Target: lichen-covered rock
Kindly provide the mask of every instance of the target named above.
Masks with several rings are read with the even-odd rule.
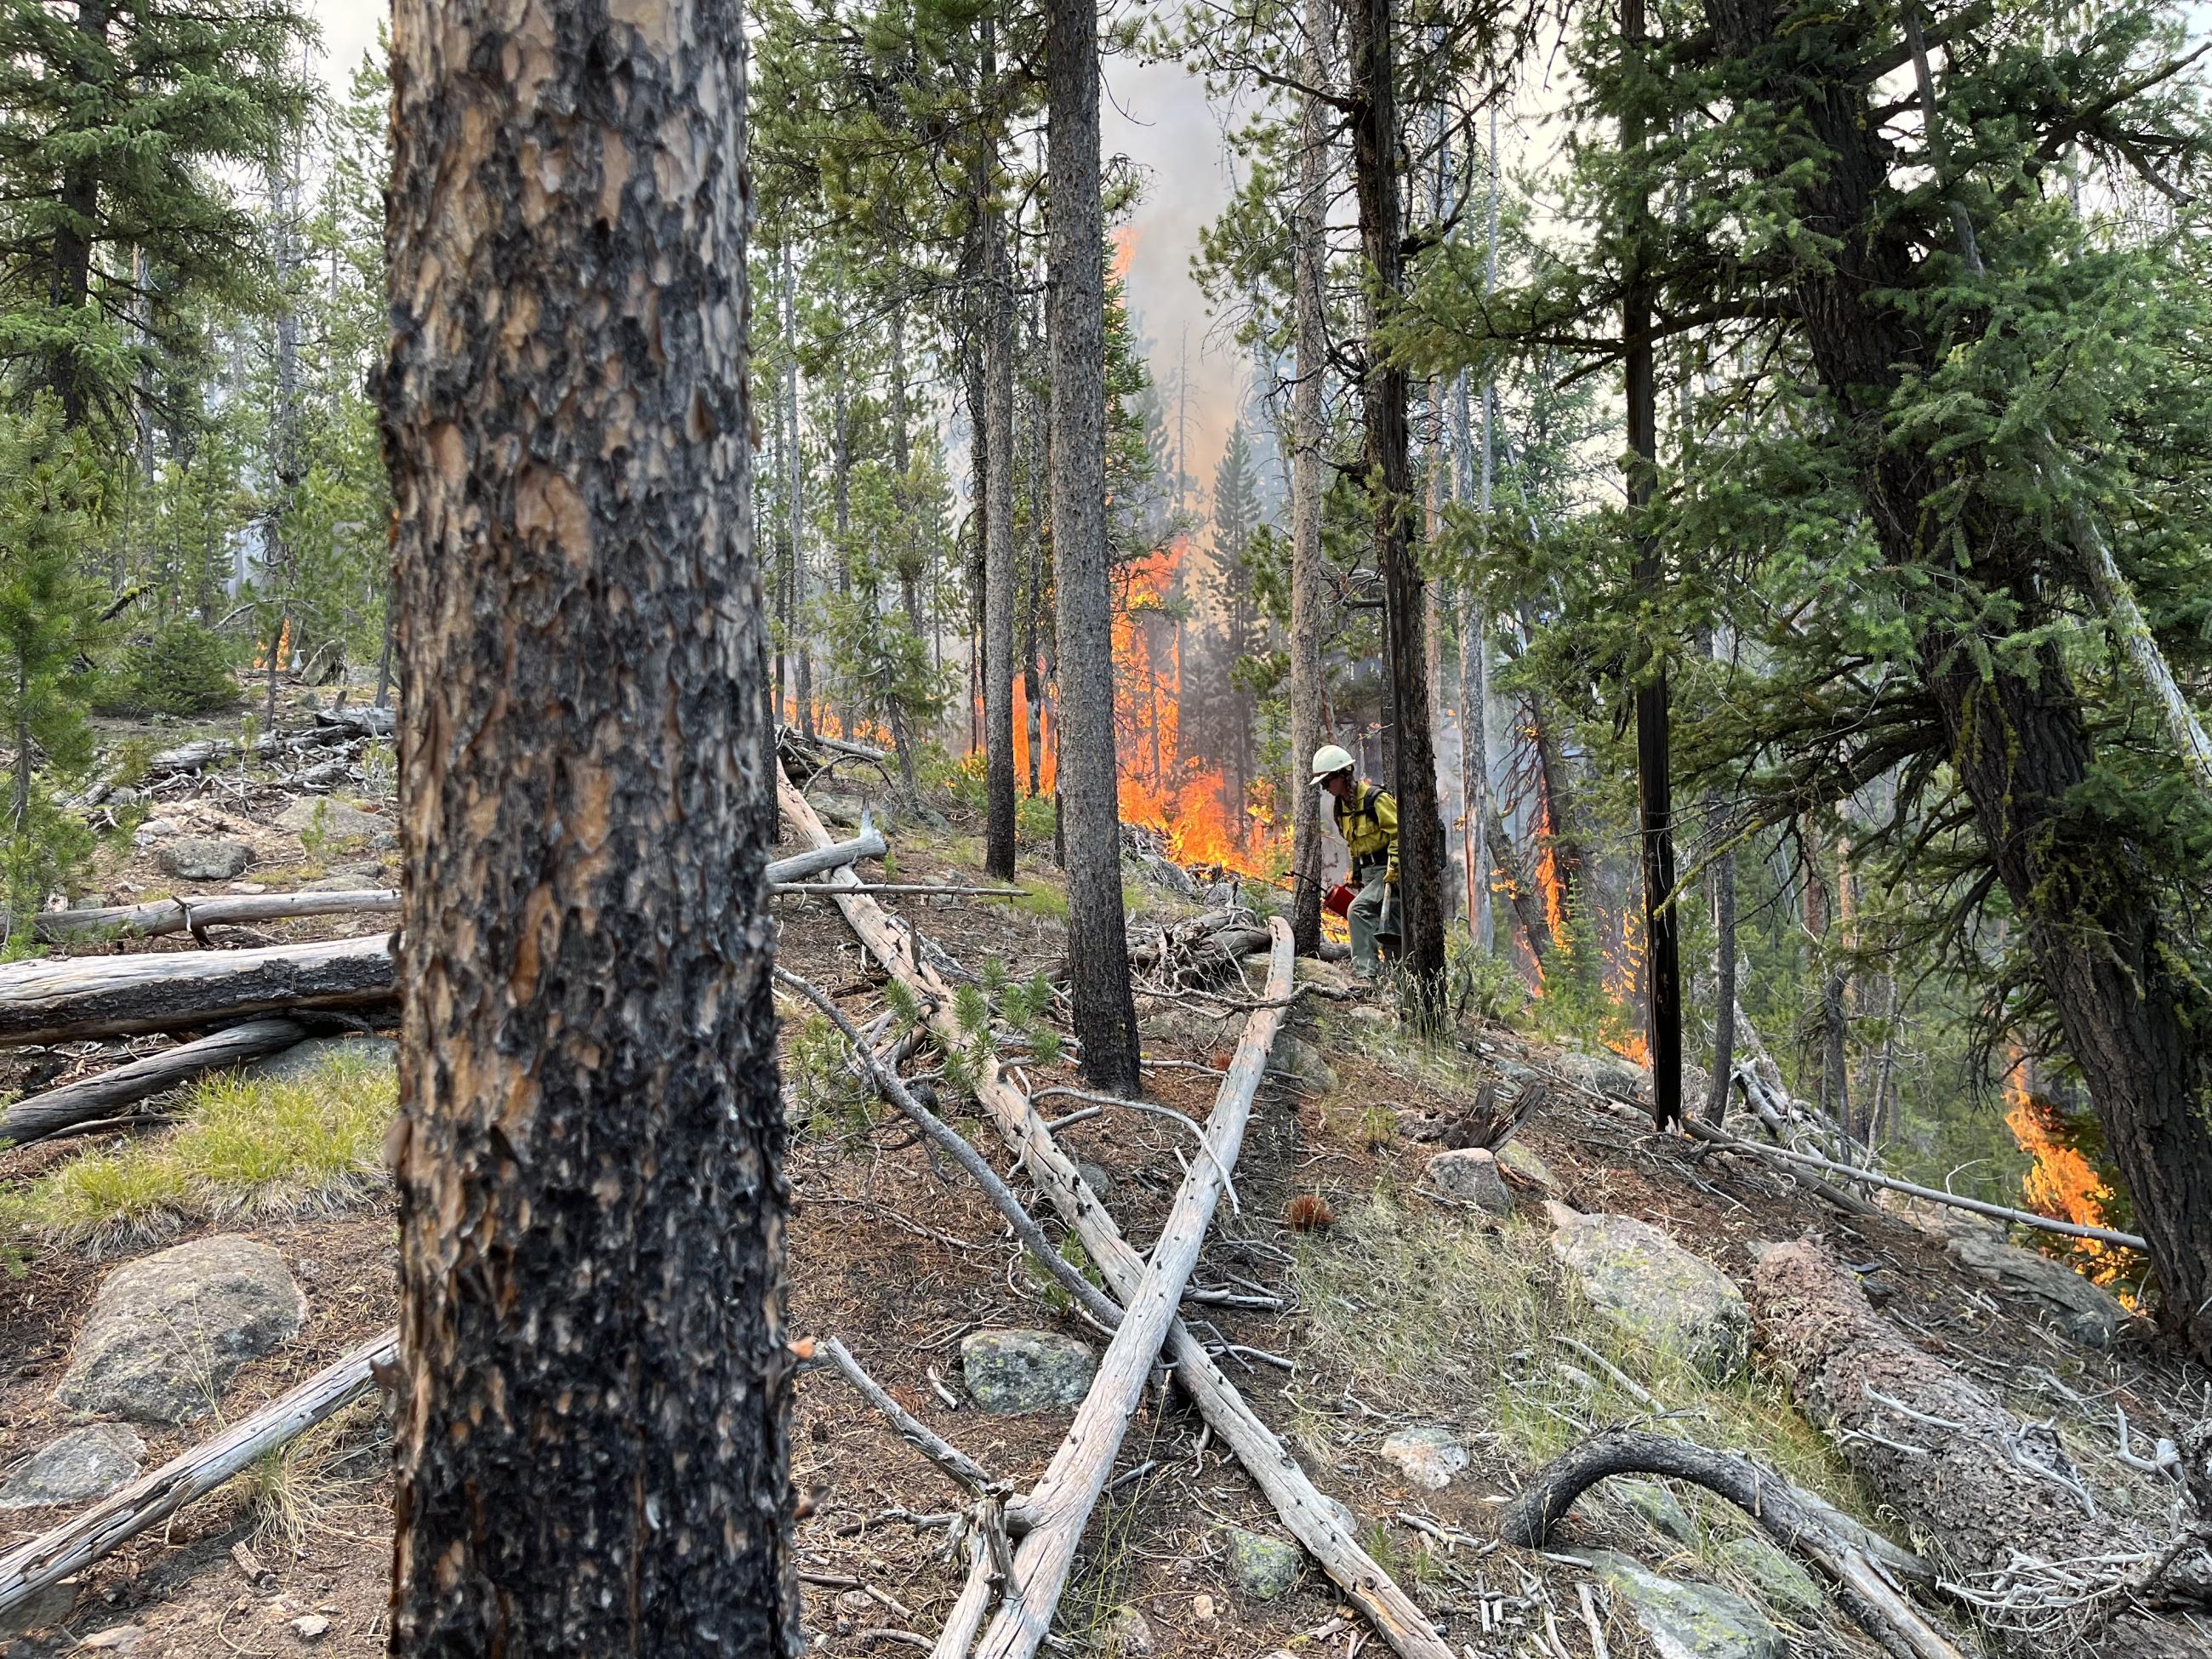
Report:
[[[2036,1252],[2011,1245],[1993,1227],[1956,1227],[1948,1231],[1947,1251],[1961,1264],[2011,1292],[2034,1300],[2069,1336],[2088,1346],[2110,1348],[2128,1314],[2124,1307],[2108,1293],[2061,1263]]]
[[[1155,1652],[1156,1642],[1150,1625],[1140,1612],[1133,1607],[1124,1606],[1116,1609],[1094,1637],[1092,1650],[1097,1659],[1147,1659]]]
[[[1257,1600],[1270,1600],[1285,1593],[1297,1582],[1304,1562],[1298,1547],[1285,1540],[1231,1525],[1220,1528],[1231,1577],[1243,1593]]]
[[[1439,1152],[1430,1158],[1426,1168],[1431,1183],[1446,1196],[1474,1206],[1488,1214],[1502,1216],[1512,1213],[1513,1201],[1501,1176],[1496,1158],[1486,1149],[1471,1148]]]
[[[1575,1214],[1554,1205],[1559,1226],[1550,1242],[1553,1253],[1575,1277],[1587,1299],[1621,1327],[1650,1345],[1679,1354],[1714,1382],[1729,1381],[1742,1373],[1747,1362],[1749,1317],[1744,1298],[1726,1273],[1677,1244],[1660,1229],[1632,1217],[1602,1214]]]
[[[264,1244],[232,1234],[189,1242],[114,1270],[103,1282],[76,1337],[70,1366],[56,1394],[60,1403],[79,1412],[118,1415],[139,1422],[182,1424],[206,1415],[214,1408],[228,1381],[247,1360],[274,1349],[296,1334],[306,1315],[306,1298],[277,1253]]]
[[[295,835],[316,834],[328,842],[343,842],[370,837],[391,827],[384,820],[337,799],[324,797],[295,799],[280,812],[276,821],[277,827]]]
[[[1294,1034],[1286,1026],[1279,1030],[1269,1050],[1267,1064],[1268,1070],[1291,1077],[1319,1093],[1327,1094],[1337,1089],[1338,1079],[1322,1051],[1315,1044]]]
[[[987,1413],[1016,1413],[1072,1407],[1081,1401],[1097,1370],[1097,1354],[1085,1344],[1052,1333],[1022,1329],[994,1329],[972,1333],[961,1341],[963,1376],[971,1397]]]
[[[1401,1473],[1409,1486],[1431,1492],[1448,1486],[1453,1477],[1468,1467],[1468,1453],[1449,1430],[1436,1425],[1417,1425],[1393,1432],[1382,1442],[1382,1455]]]
[[[1610,1591],[1627,1603],[1660,1659],[1784,1659],[1787,1647],[1777,1629],[1744,1601],[1715,1586],[1677,1581],[1657,1574],[1630,1558],[1610,1552],[1589,1552],[1582,1556]]]
[[[138,1435],[123,1425],[100,1423],[70,1431],[35,1451],[0,1483],[0,1511],[86,1502],[103,1498],[128,1484],[141,1472],[146,1447]]]
[[[232,880],[242,873],[252,861],[252,851],[245,843],[232,840],[183,838],[161,848],[157,860],[165,872],[176,878],[194,881]]]
[[[1607,1495],[1670,1540],[1693,1547],[1696,1542],[1696,1530],[1689,1516],[1672,1492],[1655,1481],[1634,1480],[1613,1480],[1603,1487]]]
[[[1720,1558],[1753,1585],[1771,1607],[1796,1623],[1815,1626],[1825,1611],[1825,1596],[1818,1583],[1793,1559],[1763,1535],[1750,1533],[1723,1543],[1719,1549]]]
[[[241,1067],[243,1075],[268,1081],[294,1083],[307,1081],[332,1064],[356,1063],[389,1072],[397,1069],[398,1043],[393,1039],[374,1036],[313,1037]]]
[[[1495,1152],[1494,1156],[1501,1170],[1510,1171],[1547,1194],[1558,1189],[1557,1180],[1548,1166],[1534,1151],[1516,1139]]]

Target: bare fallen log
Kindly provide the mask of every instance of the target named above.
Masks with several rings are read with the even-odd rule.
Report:
[[[0,1142],[20,1146],[98,1119],[205,1074],[288,1048],[310,1035],[308,1028],[296,1021],[279,1017],[250,1020],[213,1034],[128,1062],[93,1077],[52,1089],[16,1102],[0,1115]]]
[[[1583,1492],[1609,1476],[1631,1474],[1656,1474],[1693,1482],[1728,1499],[1751,1517],[1784,1548],[1812,1562],[1832,1580],[1845,1608],[1867,1633],[1896,1659],[1965,1659],[1954,1638],[1889,1583],[1862,1543],[1840,1533],[1781,1479],[1737,1456],[1649,1432],[1617,1428],[1603,1431],[1547,1465],[1502,1514],[1498,1531],[1505,1541],[1524,1548],[1546,1548],[1555,1527]]]
[[[1292,991],[1293,949],[1289,926],[1278,917],[1269,924],[1273,943],[1263,1005],[1249,1016],[1240,1042],[1181,1188],[1091,1384],[1043,1478],[1014,1508],[1027,1528],[1015,1553],[1013,1580],[1020,1593],[1006,1600],[977,1650],[981,1659],[1032,1659],[1047,1634],[1091,1512],[1095,1508],[1204,1242],[1213,1212],[1239,1154],[1254,1097]]]
[[[849,842],[829,843],[769,864],[765,877],[771,884],[797,882],[834,868],[848,866],[863,858],[881,858],[889,847],[868,813],[864,811],[858,835]]]
[[[1359,1544],[1346,1516],[1316,1487],[1289,1449],[1252,1410],[1195,1336],[1179,1320],[1170,1328],[1166,1348],[1177,1382],[1251,1476],[1290,1531],[1403,1659],[1455,1659],[1424,1613]],[[1025,1096],[1001,1078],[996,1060],[987,1056],[978,1068],[976,1094],[1007,1144],[1044,1190],[1118,1297],[1133,1297],[1143,1276],[1144,1262],[1054,1139]],[[908,934],[866,895],[836,899],[848,922],[881,965],[907,983],[936,1018],[950,1020],[951,989],[926,962],[919,962]],[[818,815],[787,779],[779,779],[778,799],[784,818],[818,846],[831,840]]]
[[[1021,898],[1031,896],[1030,890],[1023,888],[928,883],[880,883],[861,882],[849,885],[823,882],[777,882],[771,890],[777,895],[832,896],[840,893]]]
[[[225,951],[185,951],[33,961],[0,968],[0,1046],[51,1043],[77,1038],[176,1030],[284,1010],[371,1007],[396,999],[398,981],[387,934],[365,938]]]
[[[394,913],[399,908],[399,893],[392,888],[347,891],[225,896],[195,899],[171,897],[136,905],[40,913],[33,923],[40,939],[58,939],[89,934],[139,938],[198,932],[208,927],[332,915]]]
[[[2200,1543],[2179,1550],[2099,1501],[2048,1425],[2024,1425],[1993,1393],[1908,1340],[1872,1309],[1854,1276],[1817,1244],[1793,1243],[1768,1249],[1754,1269],[1751,1305],[1766,1351],[1786,1368],[1798,1405],[1837,1441],[1845,1460],[1927,1540],[1944,1574],[1944,1585],[2015,1652],[2046,1651],[2051,1643],[2111,1656],[2207,1655],[2212,1644],[2183,1626],[2154,1620],[2138,1610],[2147,1603],[2200,1601],[2212,1588],[2212,1565]]]
[[[392,1362],[398,1334],[389,1330],[352,1351],[313,1377],[212,1440],[182,1455],[73,1519],[0,1557],[0,1615],[19,1606],[37,1592],[84,1568],[241,1472],[255,1461],[331,1416],[371,1386],[374,1368]]]

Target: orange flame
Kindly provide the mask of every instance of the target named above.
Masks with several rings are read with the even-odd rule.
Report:
[[[1133,263],[1135,252],[1142,234],[1141,229],[1134,225],[1123,225],[1116,228],[1109,234],[1114,252],[1110,269],[1113,280],[1118,282],[1126,278]]]
[[[2033,1093],[2027,1081],[2027,1063],[2016,1048],[2002,1084],[2008,1108],[2005,1121],[2020,1147],[2033,1159],[2022,1183],[2026,1206],[2036,1212],[2081,1225],[2108,1226],[2106,1204],[2114,1195],[2081,1152],[2064,1140],[2064,1121],[2054,1104]],[[2130,1275],[2135,1265],[2132,1253],[2100,1240],[2072,1240],[2070,1249],[2085,1274],[2097,1283],[2109,1285]]]
[[[1231,802],[1224,773],[1180,749],[1179,715],[1183,695],[1180,629],[1171,611],[1189,538],[1179,536],[1169,547],[1135,561],[1127,569],[1112,630],[1120,810],[1123,821],[1161,833],[1173,860],[1183,864],[1214,864],[1242,874],[1260,874],[1281,852],[1273,803],[1265,798]]]
[[[1618,949],[1609,953],[1604,976],[1605,988],[1623,1012],[1627,1036],[1607,1039],[1608,1046],[1634,1064],[1647,1068],[1651,1065],[1651,1055],[1642,1014],[1646,939],[1632,907],[1621,916]]]

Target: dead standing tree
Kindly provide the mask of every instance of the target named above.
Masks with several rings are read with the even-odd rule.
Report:
[[[744,40],[735,8],[659,0],[611,9],[592,0],[399,0],[393,27],[395,163],[387,227],[392,338],[382,411],[394,495],[402,662],[405,1019],[395,1150],[402,1231],[392,1652],[402,1655],[780,1655],[796,1650],[786,1416],[793,1359],[781,1328],[785,1188],[762,852],[772,842],[764,617],[749,543]]]

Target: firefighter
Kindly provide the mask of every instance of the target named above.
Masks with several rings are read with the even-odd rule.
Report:
[[[1355,970],[1362,979],[1373,979],[1378,971],[1377,945],[1394,955],[1397,948],[1396,889],[1399,878],[1398,811],[1391,794],[1356,777],[1353,756],[1334,744],[1322,746],[1312,757],[1312,783],[1332,795],[1334,825],[1350,851],[1352,885],[1357,891],[1348,911]]]

